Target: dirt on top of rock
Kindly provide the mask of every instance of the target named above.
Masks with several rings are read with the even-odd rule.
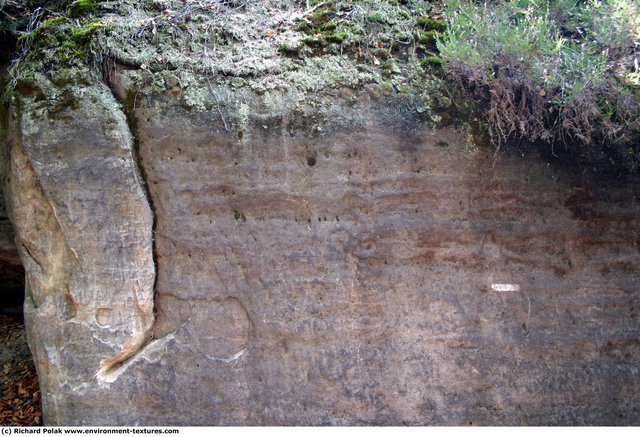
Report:
[[[11,85],[27,93],[39,88],[43,73],[58,88],[71,84],[76,86],[91,81],[91,76],[104,76],[108,81],[116,65],[126,67],[128,78],[127,88],[143,95],[169,94],[180,99],[185,106],[201,110],[216,104],[206,97],[213,86],[227,85],[234,89],[247,89],[260,95],[276,89],[306,95],[331,95],[343,88],[367,88],[374,97],[395,94],[415,96],[417,112],[426,112],[448,104],[442,92],[439,65],[421,62],[436,55],[435,38],[440,16],[437,2],[398,2],[385,0],[304,2],[291,0],[229,1],[197,0],[154,0],[139,2],[121,0],[93,2],[93,8],[78,12],[71,5],[59,10],[37,9],[33,14],[28,28],[18,39],[18,56],[12,70]]]

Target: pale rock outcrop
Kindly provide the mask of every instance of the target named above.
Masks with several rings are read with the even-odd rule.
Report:
[[[50,423],[64,423],[72,413],[65,397],[66,392],[81,394],[96,385],[96,377],[110,372],[142,347],[150,338],[153,321],[153,287],[155,276],[152,255],[152,216],[133,153],[133,143],[124,115],[109,90],[103,85],[90,85],[76,90],[78,94],[22,96],[14,100],[15,110],[8,143],[10,157],[6,182],[8,205],[17,235],[18,247],[26,272],[26,298],[24,310],[31,346],[40,378],[45,415]]]
[[[638,424],[638,304],[638,184],[604,180],[591,184],[534,156],[497,156],[454,130],[431,130],[402,104],[402,99],[371,100],[363,93],[356,105],[330,97],[315,129],[289,109],[305,105],[284,92],[263,96],[219,88],[214,109],[199,112],[183,107],[170,97],[137,97],[134,105],[122,109],[104,85],[92,84],[68,100],[69,104],[52,113],[52,97],[18,96],[10,141],[11,166],[6,185],[28,281],[26,313],[30,338],[43,387],[45,419],[48,424],[505,424]],[[114,79],[125,92],[126,72]]]

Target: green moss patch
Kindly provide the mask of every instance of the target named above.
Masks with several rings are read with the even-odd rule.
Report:
[[[76,18],[83,17],[93,13],[96,11],[98,2],[97,0],[75,0],[67,7],[67,11],[69,16]]]
[[[27,83],[39,74],[44,74],[58,85],[68,80],[73,81],[86,74],[75,74],[86,69],[96,60],[91,45],[95,34],[107,32],[112,28],[104,18],[99,18],[92,14],[96,11],[98,1],[76,1],[71,3],[67,2],[58,2],[52,10],[35,9],[31,17],[31,24],[17,40],[16,47],[18,56],[10,73],[10,86],[20,88],[21,81]]]
[[[424,68],[441,67],[443,63],[443,61],[441,58],[433,56],[429,56],[420,60],[420,65]]]
[[[41,68],[45,71],[59,67],[67,67],[71,64],[80,64],[86,61],[88,57],[88,45],[93,34],[100,30],[104,31],[111,28],[100,19],[73,20],[64,16],[58,16],[44,20],[33,32],[21,36],[18,40],[18,49],[24,53],[24,57],[20,61],[25,68],[31,62],[34,67]]]
[[[439,31],[441,32],[446,30],[447,26],[446,21],[436,19],[426,16],[425,17],[421,17],[416,21],[416,25],[420,27],[426,31]]]

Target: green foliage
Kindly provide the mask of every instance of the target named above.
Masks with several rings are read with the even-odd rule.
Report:
[[[64,77],[74,78],[77,74],[67,74],[69,70],[85,68],[90,60],[91,54],[91,42],[95,32],[107,32],[111,27],[102,19],[96,18],[91,14],[95,11],[98,2],[94,0],[79,0],[72,2],[50,2],[51,9],[45,9],[39,5],[33,10],[28,12],[29,22],[17,39],[16,48],[18,55],[10,71],[10,87],[20,86],[21,81],[30,81],[34,74],[45,73],[59,81]]]
[[[430,15],[435,6],[428,2],[381,0],[362,0],[357,2],[351,1],[340,1],[310,2],[315,8],[301,20],[295,29],[307,36],[303,39],[307,45],[312,48],[311,55],[330,53],[350,54],[357,50],[358,56],[365,57],[364,61],[376,65],[380,57],[384,60],[392,56],[396,58],[406,58],[414,54],[414,49],[420,45],[418,54],[422,55],[427,51],[435,50],[435,34],[446,27],[446,21],[434,19]]]
[[[28,0],[24,1],[16,0],[5,0],[0,2],[0,10],[3,14],[0,14],[0,37],[4,40],[11,40],[15,41],[21,33],[27,31],[28,28],[34,24],[34,11],[56,13],[60,11],[64,11],[70,0]]]
[[[524,58],[537,57],[551,57],[556,56],[561,46],[558,29],[552,23],[549,16],[550,10],[533,5],[525,7],[525,3],[535,3],[527,0],[503,3],[492,8],[479,6],[474,3],[462,0],[453,0],[448,2],[447,15],[449,19],[449,26],[440,41],[438,47],[443,57],[448,60],[465,60],[472,67],[486,67],[487,61],[498,55],[510,54]]]
[[[74,0],[67,8],[68,15],[72,17],[82,17],[95,12],[97,7],[97,0]]]
[[[393,23],[389,23],[389,18],[382,13],[383,12],[376,11],[367,15],[366,18],[371,21],[383,24],[391,24]]]
[[[541,1],[537,0],[518,0],[510,2],[501,2],[495,7],[480,6],[466,0],[450,0],[448,4],[449,27],[443,37],[439,39],[438,47],[443,58],[448,61],[462,61],[470,67],[493,71],[493,60],[502,55],[512,55],[521,60],[521,65],[533,75],[539,86],[561,86],[567,91],[579,84],[587,82],[596,83],[604,78],[604,71],[612,71],[612,67],[619,62],[628,62],[629,55],[635,55],[640,41],[640,9],[634,0],[590,1],[583,5],[572,0]]]
[[[324,52],[337,52],[341,44],[348,40],[351,35],[347,27],[342,25],[339,15],[345,8],[349,8],[351,5],[339,5],[327,4],[326,6],[318,8],[315,12],[309,15],[295,27],[297,30],[307,35],[303,40],[306,45],[312,48],[320,48]]]
[[[64,16],[57,16],[43,21],[31,32],[23,34],[18,40],[18,50],[24,52],[26,56],[20,60],[34,62],[45,71],[50,67],[73,63],[81,63],[86,61],[87,47],[92,35],[98,30],[109,28],[99,19],[88,19],[80,21],[72,20]]]
[[[423,68],[438,67],[442,66],[443,62],[441,58],[433,56],[429,56],[424,58],[420,61],[420,64]]]
[[[435,43],[437,39],[438,33],[438,32],[434,30],[430,30],[425,32],[420,32],[418,42],[424,44],[428,44]]]
[[[640,138],[640,122],[636,114],[640,112],[640,95],[638,67],[640,44],[640,7],[635,0],[609,0],[578,2],[574,0],[518,0],[483,3],[466,0],[448,0],[446,11],[448,26],[444,32],[436,34],[437,46],[449,75],[489,102],[490,133],[496,142],[501,143],[518,136],[533,141],[539,139],[553,142],[557,140],[594,147],[617,145],[629,145],[630,155],[636,155]]]
[[[332,33],[325,36],[325,38],[328,42],[333,43],[340,44],[344,42],[349,38],[350,34],[347,32],[338,32],[336,33]]]
[[[424,30],[431,31],[444,31],[447,29],[447,25],[446,21],[442,20],[438,20],[427,16],[423,17],[420,17],[416,22],[417,25],[424,28]]]

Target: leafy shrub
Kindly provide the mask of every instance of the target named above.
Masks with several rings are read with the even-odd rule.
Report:
[[[640,7],[635,0],[590,0],[577,2],[573,0],[519,0],[482,3],[465,0],[448,0],[446,13],[449,25],[445,32],[439,35],[437,45],[448,75],[463,85],[471,93],[482,100],[487,107],[489,123],[488,130],[493,141],[499,146],[518,138],[533,141],[560,142],[585,159],[601,155],[604,148],[624,160],[626,167],[637,167],[640,148],[640,77],[638,69],[640,45]]]

